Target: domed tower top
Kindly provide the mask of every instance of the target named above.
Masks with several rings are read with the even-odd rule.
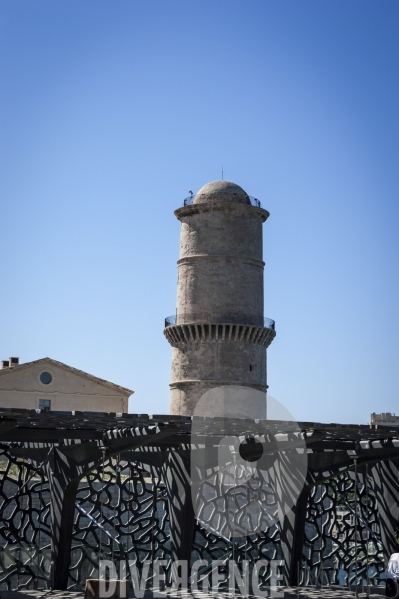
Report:
[[[193,204],[211,203],[220,201],[234,203],[251,205],[250,199],[247,193],[238,185],[232,182],[219,180],[208,183],[201,188],[196,195],[193,201]]]

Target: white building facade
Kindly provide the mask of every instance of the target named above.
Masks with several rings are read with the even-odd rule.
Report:
[[[393,413],[372,413],[370,417],[370,425],[393,426],[399,426],[399,416],[397,416]]]
[[[128,400],[134,391],[94,376],[50,358],[45,358],[19,365],[19,358],[11,358],[2,362],[2,368],[0,372],[0,408],[48,409],[54,411],[83,411],[128,413]]]

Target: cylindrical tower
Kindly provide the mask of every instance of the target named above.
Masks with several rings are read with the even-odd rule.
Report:
[[[207,391],[215,387],[230,385],[250,387],[266,393],[266,349],[275,336],[274,321],[264,318],[262,238],[262,224],[270,214],[261,208],[259,201],[249,197],[243,189],[234,183],[223,181],[217,181],[206,184],[193,198],[187,198],[184,206],[174,211],[181,224],[180,257],[178,261],[177,315],[166,319],[164,333],[172,347],[171,414],[192,415],[199,399]],[[262,417],[261,413],[251,417]]]

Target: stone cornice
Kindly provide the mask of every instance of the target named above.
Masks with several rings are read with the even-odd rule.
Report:
[[[191,254],[192,255],[181,257],[177,262],[178,266],[179,265],[193,261],[197,259],[213,261],[225,259],[234,260],[244,261],[255,266],[259,266],[263,268],[265,265],[265,261],[243,255],[223,254]]]
[[[270,387],[267,385],[260,385],[244,382],[240,380],[224,379],[218,379],[210,378],[208,379],[191,379],[175,381],[168,385],[172,388],[182,388],[193,385],[203,387],[207,387],[211,386],[213,387],[229,385],[248,387],[257,389],[261,391],[266,391]]]
[[[254,206],[246,204],[235,203],[219,200],[220,201],[215,201],[196,204],[189,204],[191,205],[181,207],[174,211],[175,215],[180,221],[182,217],[201,213],[202,212],[211,212],[215,211],[234,212],[241,214],[252,214],[258,216],[262,219],[262,222],[266,221],[270,214],[267,210]]]
[[[275,331],[269,328],[249,325],[220,323],[203,323],[198,322],[194,323],[167,326],[164,330],[164,334],[171,346],[176,348],[183,344],[194,342],[207,342],[212,341],[227,342],[231,341],[235,342],[254,343],[267,348],[271,343],[276,335]]]

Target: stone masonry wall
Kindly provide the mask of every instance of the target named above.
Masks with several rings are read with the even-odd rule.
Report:
[[[210,196],[207,202],[206,185],[199,204],[194,202],[175,211],[175,215],[181,222],[180,255],[178,262],[178,271],[176,327],[165,334],[172,346],[171,414],[192,415],[199,398],[211,388],[227,385],[240,385],[266,392],[266,348],[274,334],[267,343],[260,343],[263,325],[264,298],[262,225],[269,215],[267,211],[247,203],[237,202],[237,196],[233,193],[230,200],[221,201]],[[215,326],[224,323],[233,323],[237,325],[249,325],[253,328],[229,330]],[[179,328],[179,324],[201,323],[201,330],[191,327]],[[235,184],[230,184],[229,191]]]

